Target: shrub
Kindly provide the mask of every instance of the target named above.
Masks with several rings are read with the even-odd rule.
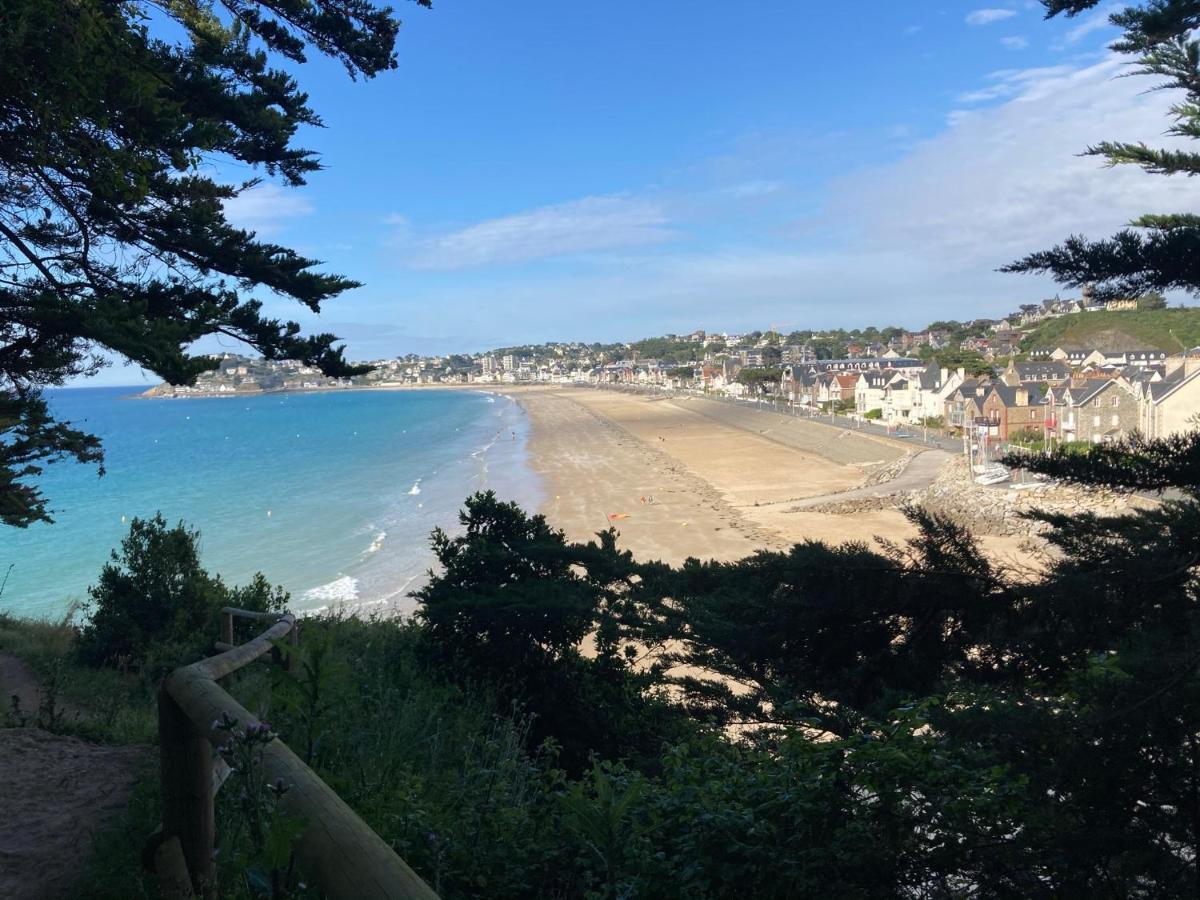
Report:
[[[148,519],[133,518],[128,535],[101,572],[97,584],[90,588],[85,610],[91,615],[76,644],[80,659],[91,666],[114,664],[135,668],[168,668],[202,654],[214,638],[217,615],[223,606],[234,605],[259,611],[282,610],[289,597],[281,587],[272,588],[260,573],[245,587],[228,588],[218,577],[210,576],[200,565],[198,545],[200,533],[182,523],[169,527],[160,514]]]

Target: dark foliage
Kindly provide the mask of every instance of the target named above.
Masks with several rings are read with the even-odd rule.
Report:
[[[506,702],[514,702],[533,717],[532,732],[537,739],[554,738],[562,747],[564,763],[577,771],[593,752],[609,758],[656,755],[664,738],[678,734],[681,718],[649,691],[661,676],[655,667],[633,668],[639,652],[634,642],[644,633],[652,613],[638,604],[632,590],[634,569],[630,554],[617,551],[613,531],[598,534],[598,543],[571,544],[540,515],[528,516],[516,504],[500,502],[491,491],[469,497],[460,518],[465,533],[452,538],[439,529],[433,534],[434,551],[443,570],[414,596],[420,604],[417,617],[425,626],[427,650],[435,664],[456,677],[487,685]],[[586,637],[594,642],[595,656],[585,657],[579,650]]]
[[[1195,496],[1200,492],[1200,432],[1190,431],[1150,440],[1135,434],[1123,440],[1092,447],[1085,455],[1066,447],[1042,456],[1013,454],[1004,459],[1005,464],[1050,476],[1068,482],[1087,485],[1098,485],[1144,491],[1162,491],[1176,489]]]
[[[23,526],[49,516],[36,484],[38,465],[68,456],[86,462],[99,460],[99,444],[77,431],[51,422],[39,402],[39,390],[99,367],[103,350],[143,366],[175,384],[189,383],[216,361],[188,354],[189,346],[205,335],[221,334],[245,342],[269,358],[302,358],[334,376],[354,373],[329,333],[301,337],[298,325],[264,316],[255,288],[292,299],[313,311],[357,283],[316,270],[319,263],[229,224],[222,204],[258,183],[225,184],[204,174],[214,162],[260,169],[295,186],[321,166],[313,153],[293,145],[298,128],[321,124],[293,77],[271,65],[272,52],[300,62],[309,48],[341,60],[351,75],[371,76],[395,66],[393,47],[398,24],[390,11],[366,0],[232,0],[165,4],[100,0],[12,0],[0,6],[0,403],[0,499],[4,524]]]
[[[204,570],[199,559],[199,533],[180,524],[170,528],[160,514],[149,520],[133,519],[129,533],[100,574],[97,584],[90,588],[87,609],[90,615],[76,642],[80,658],[88,664],[142,668],[146,666],[165,669],[206,655],[215,639],[219,610],[226,605],[257,611],[282,611],[289,597],[282,588],[273,588],[260,573],[245,587],[230,587]]]
[[[1140,217],[1111,239],[1095,241],[1075,235],[1056,248],[1031,254],[1005,267],[1001,271],[1049,273],[1061,283],[1075,287],[1093,283],[1098,300],[1139,296],[1151,291],[1184,290],[1195,294],[1200,288],[1200,218],[1192,214],[1153,214]],[[1157,88],[1183,91],[1185,98],[1170,109],[1174,123],[1166,132],[1177,137],[1195,138],[1200,132],[1200,45],[1191,34],[1200,22],[1200,4],[1194,0],[1150,0],[1111,14],[1111,23],[1125,30],[1114,49],[1137,57],[1135,73],[1159,77]],[[1102,158],[1109,165],[1135,165],[1155,174],[1192,176],[1200,172],[1200,154],[1152,148],[1143,143],[1105,141],[1086,149],[1086,154]],[[1098,0],[1042,0],[1049,18],[1062,13],[1071,16],[1100,5]]]

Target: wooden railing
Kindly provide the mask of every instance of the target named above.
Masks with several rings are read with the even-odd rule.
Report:
[[[292,614],[259,613],[227,608],[222,611],[220,654],[175,670],[164,682],[159,692],[159,712],[163,821],[154,859],[164,896],[181,897],[211,893],[214,885],[215,796],[228,770],[213,751],[229,734],[215,727],[225,715],[237,721],[239,729],[259,722],[218,684],[261,656],[277,651],[275,641],[286,638],[295,646],[298,627]],[[288,788],[279,801],[283,810],[304,824],[295,846],[296,857],[308,880],[329,898],[407,898],[437,900],[437,894],[279,738],[263,746],[263,771],[270,783],[280,778]],[[253,640],[233,645],[233,618],[271,621],[271,626]]]

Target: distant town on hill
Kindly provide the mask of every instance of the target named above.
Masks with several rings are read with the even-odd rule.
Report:
[[[226,355],[191,387],[162,385],[147,392],[148,396],[227,396],[266,392],[431,386],[545,384],[641,387],[648,390],[688,392],[780,404],[795,412],[840,414],[900,429],[918,426],[960,435],[969,430],[986,443],[1110,442],[1135,432],[1158,437],[1183,431],[1200,411],[1200,308],[1166,308],[1160,297],[1100,306],[1057,299],[1024,306],[1003,320],[938,321],[917,332],[895,327],[820,331],[714,333],[701,330],[615,344],[569,342],[498,348],[484,353],[372,360],[366,374],[334,379],[303,363]]]
[[[1082,300],[1055,298],[1023,306],[1002,319],[937,320],[918,332],[895,326],[849,329],[730,332],[693,331],[687,334],[669,334],[623,343],[552,342],[499,348],[470,354],[410,355],[363,361],[372,367],[368,374],[334,379],[303,363],[225,354],[216,369],[200,376],[194,385],[160,385],[147,392],[150,396],[182,396],[438,384],[483,384],[601,382],[684,383],[705,379],[704,370],[720,372],[717,380],[728,385],[779,381],[785,367],[835,360],[885,360],[904,356],[977,375],[987,374],[1006,360],[1046,359],[1057,350],[1117,352],[1154,349],[1173,353],[1200,345],[1200,307],[1168,308],[1160,295],[1099,305],[1091,302],[1086,291]]]

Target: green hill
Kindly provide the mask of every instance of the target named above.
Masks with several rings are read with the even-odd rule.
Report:
[[[1103,311],[1073,314],[1042,322],[1021,341],[1021,349],[1026,351],[1038,348],[1064,347],[1068,349],[1093,348],[1104,350],[1139,349],[1154,349],[1176,351],[1200,345],[1200,308],[1173,308],[1169,309],[1112,312]]]

